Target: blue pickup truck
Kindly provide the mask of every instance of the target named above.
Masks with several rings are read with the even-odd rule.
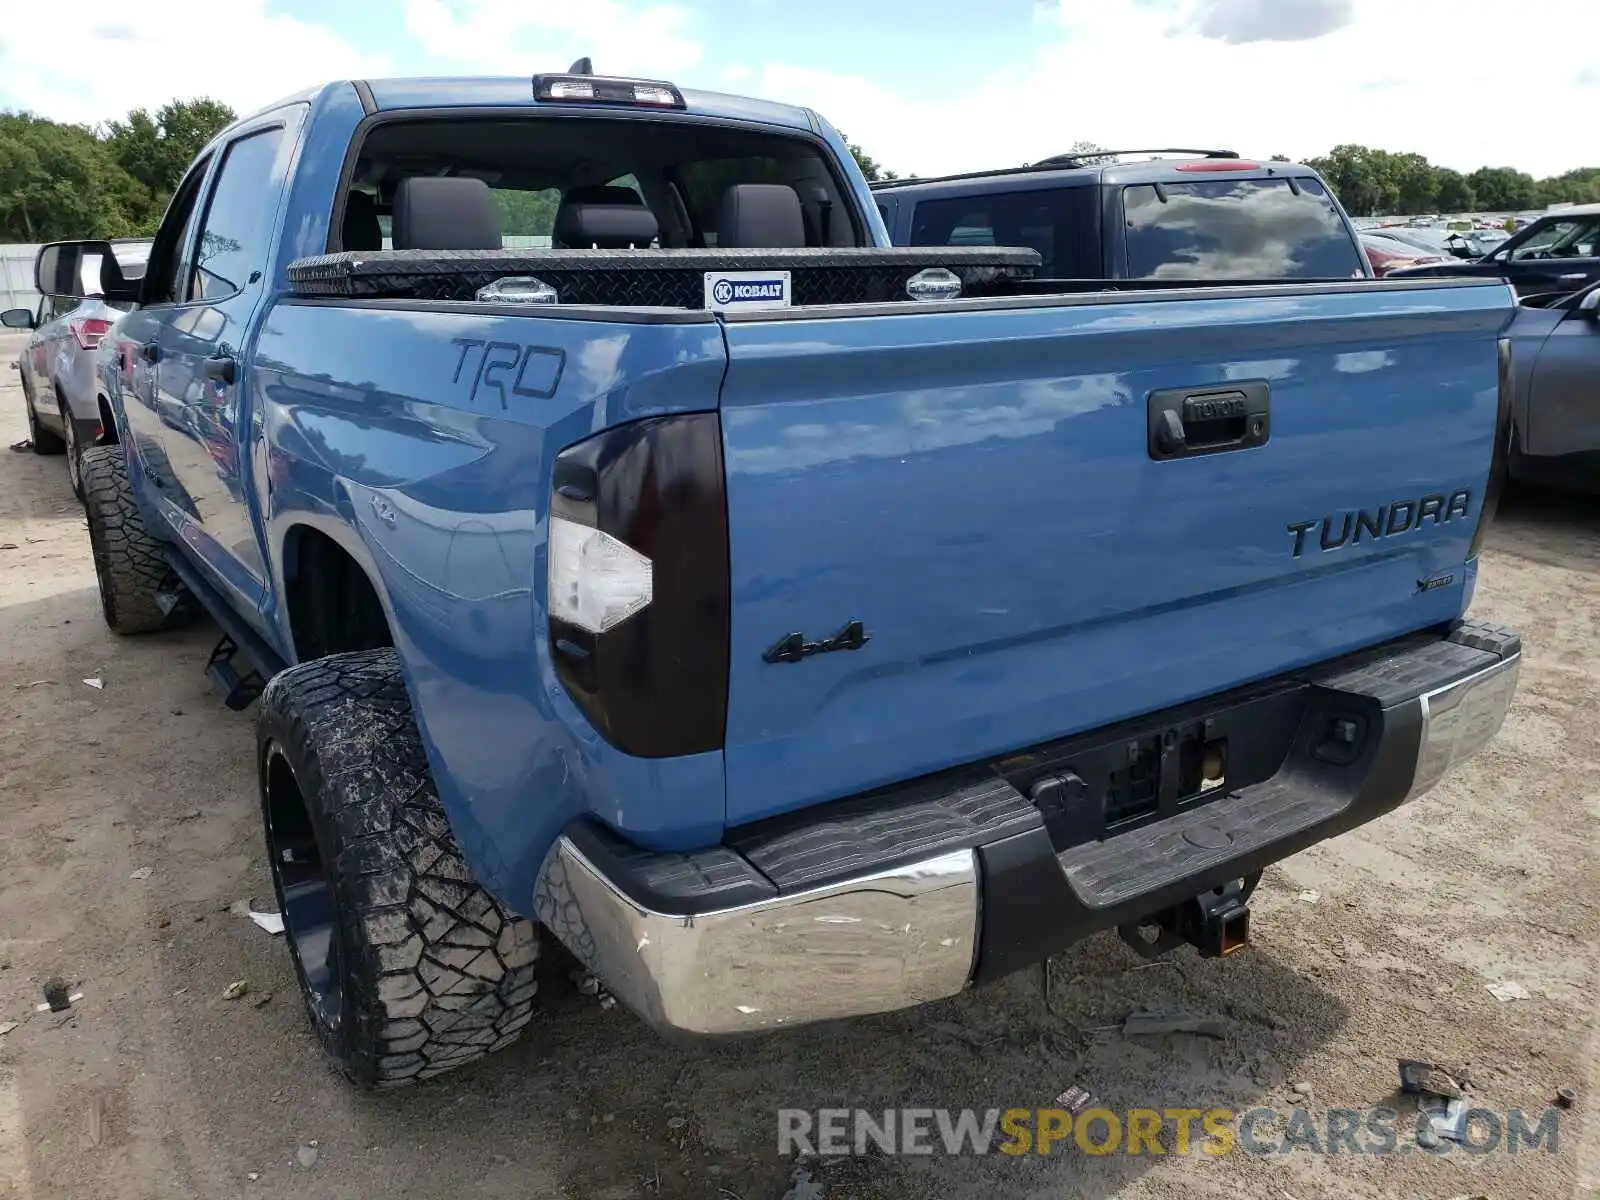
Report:
[[[1511,631],[1464,621],[1506,457],[1508,288],[1494,281],[1344,281],[1115,292],[1059,291],[1027,247],[894,248],[842,139],[812,111],[571,71],[516,79],[341,82],[289,98],[219,134],[175,191],[132,310],[101,345],[101,377],[119,441],[83,457],[89,527],[106,622],[120,635],[157,631],[208,610],[224,631],[208,669],[234,707],[257,701],[259,791],[272,869],[310,1018],[330,1056],[359,1084],[383,1087],[434,1074],[510,1043],[533,1014],[540,937],[559,941],[640,1017],[665,1030],[727,1035],[891,1010],[956,994],[1112,929],[1150,955],[1184,944],[1225,955],[1247,942],[1250,893],[1266,865],[1409,802],[1496,734],[1514,691],[1521,644]]]

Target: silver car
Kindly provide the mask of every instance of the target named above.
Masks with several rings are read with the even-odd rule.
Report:
[[[111,255],[94,254],[50,244],[41,248],[34,273],[41,298],[35,310],[19,308],[0,313],[0,323],[9,328],[34,330],[18,362],[33,451],[44,456],[65,453],[73,491],[81,496],[78,459],[81,448],[102,443],[110,434],[111,424],[101,412],[97,400],[95,352],[101,340],[130,306],[131,282],[143,277],[151,239],[129,239],[110,242]]]

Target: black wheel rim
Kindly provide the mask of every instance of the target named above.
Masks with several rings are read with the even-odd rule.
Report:
[[[342,981],[336,896],[331,873],[318,846],[311,819],[296,777],[280,747],[274,742],[266,750],[264,803],[268,846],[274,880],[285,924],[285,933],[314,1020],[328,1029],[338,1028],[342,1012]]]

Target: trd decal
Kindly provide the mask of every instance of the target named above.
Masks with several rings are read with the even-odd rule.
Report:
[[[1360,543],[1363,539],[1376,540],[1421,530],[1426,521],[1439,525],[1468,515],[1471,507],[1470,490],[1462,489],[1449,494],[1429,494],[1418,499],[1397,501],[1369,510],[1353,510],[1288,525],[1286,531],[1294,537],[1292,557],[1300,558],[1305,550],[1308,534],[1320,525],[1319,544],[1324,553]]]
[[[475,402],[480,390],[497,396],[503,410],[508,408],[510,395],[546,400],[555,394],[564,366],[564,353],[561,349],[478,339],[454,338],[452,344],[461,347],[452,382],[459,384],[470,378],[469,402]]]

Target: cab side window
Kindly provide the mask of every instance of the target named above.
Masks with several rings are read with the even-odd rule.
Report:
[[[273,183],[275,163],[284,132],[279,126],[241,137],[227,148],[207,209],[196,252],[190,298],[197,301],[216,301],[239,293],[264,267],[279,190]]]
[[[153,243],[147,265],[144,295],[146,304],[168,304],[187,299],[188,263],[186,259],[199,213],[199,195],[208,167],[208,160],[202,160],[193,166],[176,193]]]

